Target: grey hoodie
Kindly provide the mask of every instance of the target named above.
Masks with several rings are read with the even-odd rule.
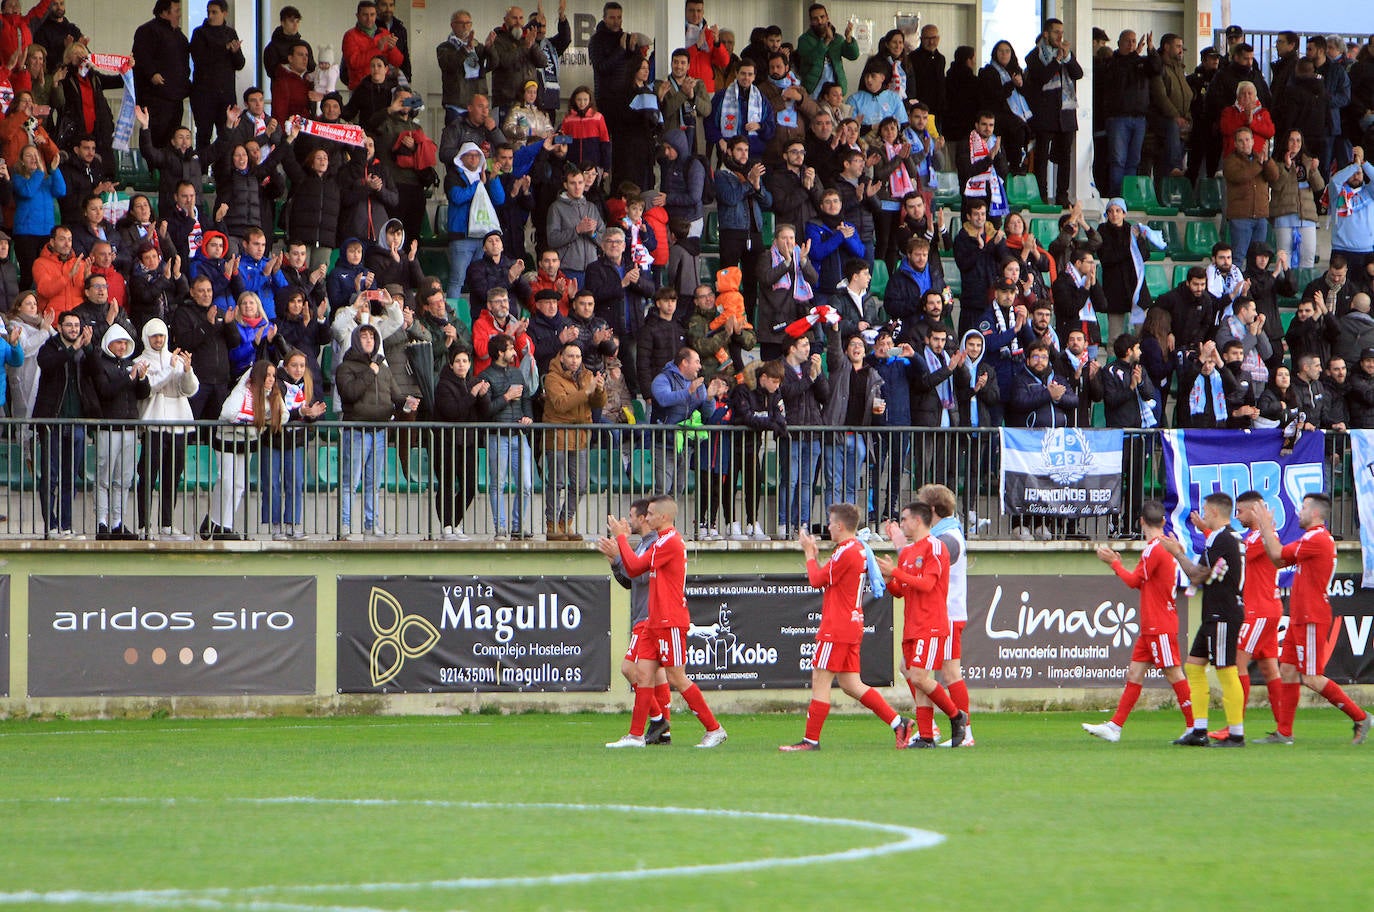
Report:
[[[596,220],[595,234],[605,229],[605,223],[596,205],[584,197],[574,200],[564,190],[549,208],[547,230],[548,245],[559,251],[562,269],[583,272],[601,253],[593,237],[577,233],[577,225],[584,217]]]

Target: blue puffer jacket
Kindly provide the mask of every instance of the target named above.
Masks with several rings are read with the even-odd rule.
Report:
[[[12,186],[16,202],[14,225],[14,233],[18,235],[49,236],[56,224],[55,201],[66,194],[66,185],[60,170],[55,170],[50,173],[39,170],[26,177],[16,171],[12,171]]]

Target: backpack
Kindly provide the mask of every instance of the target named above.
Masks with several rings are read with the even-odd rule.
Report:
[[[716,196],[714,184],[714,171],[710,166],[708,158],[702,154],[693,154],[691,161],[700,162],[705,175],[701,197],[701,201],[704,206],[716,204]],[[690,160],[688,166],[689,172],[691,167]]]

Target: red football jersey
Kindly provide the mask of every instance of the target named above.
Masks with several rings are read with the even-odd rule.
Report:
[[[904,598],[904,621],[903,640],[949,635],[948,600],[949,568],[949,551],[937,537],[929,535],[903,548],[889,587],[893,595]]]
[[[1325,526],[1316,526],[1305,531],[1299,539],[1284,546],[1281,554],[1285,566],[1297,566],[1290,596],[1290,626],[1301,624],[1329,624],[1332,618],[1331,608],[1327,593],[1328,586],[1334,574],[1336,555],[1335,543]]]
[[[1129,586],[1140,591],[1141,635],[1177,635],[1179,627],[1176,609],[1176,587],[1177,561],[1160,543],[1157,537],[1147,544],[1135,569],[1127,572],[1119,559],[1111,566],[1118,577]]]
[[[860,643],[863,637],[862,583],[867,563],[863,544],[853,537],[837,546],[825,565],[821,566],[814,560],[808,560],[807,568],[809,584],[824,591],[821,623],[817,635],[818,641],[831,641],[841,643]]]
[[[1277,577],[1278,568],[1274,565],[1264,547],[1262,535],[1257,531],[1251,530],[1244,537],[1246,567],[1243,596],[1246,617],[1277,619],[1283,615],[1282,604],[1278,596]]]
[[[649,576],[649,602],[647,626],[653,628],[690,626],[690,617],[685,598],[686,552],[682,537],[671,527],[661,531],[650,549],[643,555],[636,555],[624,535],[618,537],[617,541],[625,572],[633,578],[648,572]]]

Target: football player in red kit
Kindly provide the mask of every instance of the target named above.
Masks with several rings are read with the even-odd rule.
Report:
[[[1258,508],[1260,529],[1268,556],[1280,567],[1295,566],[1296,570],[1290,594],[1290,622],[1279,659],[1283,696],[1276,712],[1278,730],[1259,743],[1292,744],[1294,718],[1303,685],[1318,693],[1351,718],[1353,725],[1353,744],[1364,744],[1371,726],[1371,716],[1345,694],[1342,688],[1323,674],[1328,655],[1327,642],[1333,619],[1327,589],[1335,570],[1336,546],[1326,526],[1331,510],[1331,499],[1325,493],[1311,493],[1303,498],[1298,523],[1304,531],[1300,539],[1282,546],[1276,532],[1272,514],[1264,503]]]
[[[1160,668],[1175,693],[1184,718],[1186,731],[1194,726],[1190,689],[1182,669],[1178,638],[1178,616],[1176,610],[1176,583],[1178,566],[1174,557],[1162,544],[1166,512],[1158,501],[1148,501],[1142,505],[1139,523],[1146,545],[1134,571],[1125,570],[1119,553],[1107,547],[1098,547],[1096,554],[1127,586],[1140,591],[1140,635],[1136,641],[1126,675],[1126,684],[1113,717],[1104,723],[1082,723],[1083,730],[1110,743],[1119,741],[1123,727],[1141,693],[1147,672],[1152,667]]]
[[[818,562],[818,548],[815,539],[806,531],[801,532],[798,539],[807,560],[809,584],[824,591],[822,614],[812,666],[812,694],[807,714],[805,737],[797,743],[782,746],[778,749],[785,752],[818,750],[822,728],[829,712],[832,683],[837,680],[844,693],[857,700],[876,715],[895,732],[897,748],[905,748],[910,734],[910,723],[899,716],[878,691],[862,683],[860,672],[860,650],[864,626],[863,603],[863,582],[867,567],[866,549],[854,535],[859,523],[859,511],[853,504],[842,503],[830,506],[828,530],[835,547],[824,566]]]
[[[639,684],[635,687],[635,699],[629,734],[605,746],[612,748],[639,748],[645,746],[645,730],[655,703],[653,679],[660,666],[667,674],[669,683],[679,692],[706,729],[698,748],[714,748],[726,740],[726,732],[710,711],[699,688],[685,674],[685,647],[690,620],[685,598],[686,552],[682,538],[674,526],[678,506],[671,497],[660,495],[650,501],[644,526],[657,533],[657,538],[643,556],[636,553],[628,542],[629,522],[610,516],[608,526],[614,541],[603,539],[597,545],[604,555],[612,546],[618,551],[626,575],[632,578],[648,573],[650,582],[648,619],[642,637],[657,653],[651,656],[641,651]]]
[[[878,565],[894,597],[903,597],[905,605],[902,648],[904,675],[916,686],[918,735],[908,743],[911,748],[934,748],[933,707],[938,707],[949,717],[951,725],[950,748],[960,747],[964,741],[969,716],[959,709],[932,673],[942,668],[946,639],[950,634],[947,600],[949,576],[949,556],[941,541],[929,534],[934,515],[929,503],[914,502],[903,507],[897,524],[889,523],[888,534],[900,551],[898,561],[885,557],[878,559]]]

